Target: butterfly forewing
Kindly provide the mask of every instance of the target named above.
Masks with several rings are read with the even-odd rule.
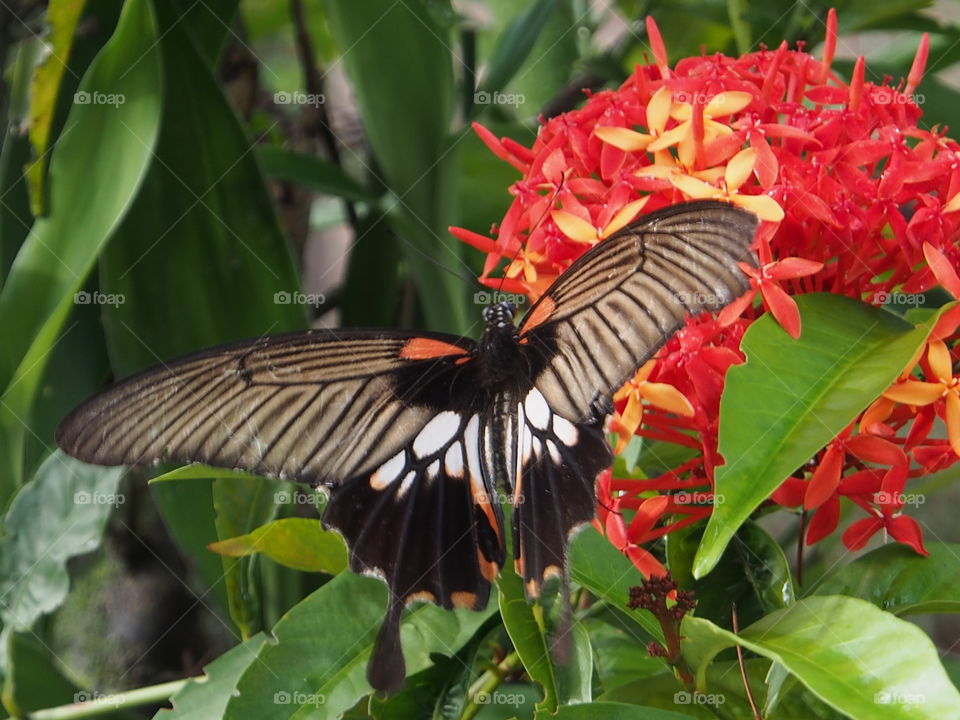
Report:
[[[571,266],[531,309],[521,325],[521,343],[528,351],[545,357],[544,368],[535,381],[555,410],[575,420],[587,416],[597,398],[609,397],[683,325],[686,316],[722,308],[749,288],[747,279],[735,263],[756,264],[750,246],[757,223],[756,216],[728,204],[704,200],[670,207],[645,217],[592,249]]]

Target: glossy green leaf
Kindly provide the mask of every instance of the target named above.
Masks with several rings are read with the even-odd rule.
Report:
[[[239,0],[204,0],[204,2],[194,2],[190,0],[171,0],[178,10],[179,20],[187,29],[193,39],[194,43],[209,65],[214,66],[225,44],[232,38],[241,42],[231,27],[239,5]]]
[[[203,675],[192,679],[171,698],[172,709],[162,709],[154,716],[154,720],[219,720],[222,716],[227,704],[242,674],[256,659],[258,653],[267,641],[266,636],[261,633],[253,636],[243,643],[234,647],[206,666]]]
[[[688,720],[693,716],[680,712],[676,712],[638,705],[634,705],[612,702],[597,702],[563,707],[555,715],[547,712],[538,712],[535,720]]]
[[[666,667],[663,659],[650,656],[644,643],[620,629],[613,627],[599,619],[589,618],[581,621],[588,630],[594,654],[594,663],[602,692],[607,693],[616,688],[641,678],[662,673]]]
[[[172,481],[195,479],[248,479],[260,477],[249,472],[212,467],[199,463],[190,463],[160,474],[150,480],[150,484]]]
[[[557,0],[534,0],[519,12],[508,24],[498,39],[497,46],[490,59],[481,86],[481,93],[495,92],[506,86],[528,57],[557,4]]]
[[[543,605],[527,601],[522,580],[510,567],[503,567],[497,581],[500,613],[507,632],[530,678],[541,686],[544,694],[542,702],[536,707],[555,711],[558,703],[557,673],[551,653],[551,641],[545,623]]]
[[[30,187],[31,201],[34,215],[46,214],[46,204],[44,200],[46,174],[56,106],[62,80],[67,70],[66,62],[71,53],[71,49],[77,35],[77,27],[85,8],[86,0],[79,0],[75,2],[52,3],[48,9],[46,20],[49,31],[47,40],[49,51],[33,73],[30,96],[30,112],[29,135],[34,159],[25,170],[25,176]]]
[[[387,590],[382,582],[350,573],[341,573],[293,608],[278,622],[273,631],[275,642],[265,644],[240,679],[236,695],[229,700],[224,720],[269,720],[294,717],[335,718],[372,691],[365,677],[367,663],[387,604]],[[431,665],[430,653],[453,654],[468,642],[477,630],[497,608],[492,602],[485,611],[479,612],[464,610],[449,611],[430,605],[416,605],[405,613],[401,625],[401,636],[408,677]],[[296,669],[292,672],[277,672],[278,668]]]
[[[135,0],[125,3],[117,29],[84,76],[79,91],[98,94],[116,103],[74,104],[50,163],[52,213],[49,217],[37,220],[15,259],[0,295],[0,324],[4,329],[4,352],[0,354],[0,388],[4,388],[4,403],[0,409],[0,484],[16,487],[22,474],[22,438],[32,402],[44,368],[46,358],[91,267],[135,197],[150,161],[157,134],[160,109],[160,71],[155,25],[148,0]],[[91,182],[90,177],[105,178],[103,182]]]
[[[731,537],[751,512],[773,492],[785,479],[834,437],[891,384],[925,340],[937,316],[918,326],[910,325],[892,314],[848,297],[818,292],[796,297],[804,326],[799,340],[793,340],[768,313],[751,325],[740,344],[748,360],[743,364],[729,369],[720,408],[719,451],[727,462],[716,469],[716,503],[694,565],[694,574],[700,578],[714,567]]]
[[[260,145],[255,149],[255,154],[264,172],[268,177],[293,183],[316,192],[367,203],[376,203],[379,198],[377,194],[360,184],[339,167],[317,156],[286,149],[276,145]]]
[[[392,192],[388,205],[404,216],[403,226],[412,230],[406,238],[419,252],[404,244],[404,255],[414,277],[425,316],[432,329],[463,332],[475,321],[467,306],[467,290],[459,279],[449,276],[426,258],[436,258],[448,266],[458,266],[463,253],[461,244],[448,234],[456,192],[456,145],[448,140],[452,119],[453,97],[453,61],[449,29],[438,19],[446,9],[443,2],[434,6],[413,0],[369,0],[360,4],[328,0],[325,4],[331,29],[340,47],[343,62],[355,91],[367,138],[382,174],[381,182]]]
[[[158,6],[166,96],[161,131],[156,150],[157,161],[150,169],[141,192],[100,262],[101,291],[125,299],[124,303],[103,305],[104,325],[116,375],[126,375],[175,356],[225,342],[305,327],[306,308],[277,301],[277,293],[298,290],[299,281],[288,244],[278,226],[273,205],[252,151],[251,143],[213,76],[169,2]]]
[[[644,578],[629,559],[615,548],[591,526],[585,528],[575,536],[570,546],[570,571],[572,580],[602,599],[631,625],[636,628],[637,641],[645,644],[652,638],[662,640],[662,632],[659,624],[648,611],[628,611],[629,587],[639,586]]]
[[[920,628],[859,599],[842,596],[818,596],[801,600],[786,609],[774,612],[735,635],[706,620],[690,616],[684,618],[681,629],[684,639],[684,656],[697,670],[698,686],[703,688],[706,669],[719,650],[738,644],[758,654],[780,663],[821,700],[853,718],[918,719],[929,720],[960,716],[960,694],[947,677],[933,643]]]
[[[585,625],[574,619],[570,629],[570,655],[566,662],[557,663],[555,670],[556,671],[558,699],[562,705],[589,703],[593,698],[593,683],[594,655],[590,636]]]
[[[323,530],[318,519],[298,518],[294,517],[275,520],[259,527],[250,533],[211,544],[210,549],[219,554],[238,557],[261,552],[279,564],[298,570],[336,574],[347,568],[347,550],[342,538],[338,533]]]
[[[861,598],[895,615],[926,613],[960,613],[960,598],[957,591],[960,586],[960,545],[927,541],[924,545],[930,554],[925,558],[902,544],[894,543],[877,548],[836,571],[816,590],[816,594],[849,595]]]
[[[213,483],[213,497],[217,535],[222,540],[244,535],[265,524],[275,516],[276,510],[274,481],[262,478],[216,479]],[[222,556],[224,571],[224,579],[231,616],[239,628],[243,637],[247,638],[260,629],[260,596],[250,572],[253,557],[236,557]]]
[[[5,534],[0,542],[0,617],[6,629],[29,630],[39,618],[60,606],[69,591],[70,580],[66,565],[70,558],[90,552],[100,545],[107,519],[113,508],[123,503],[126,498],[116,490],[124,469],[98,467],[85,464],[57,451],[44,462],[30,483],[26,484],[14,499],[4,519]]]
[[[681,588],[692,590],[696,593],[697,604],[696,615],[709,619],[726,628],[732,628],[732,610],[735,605],[740,627],[745,626],[774,610],[785,607],[794,601],[794,587],[789,565],[782,549],[775,539],[755,523],[748,521],[738,531],[725,550],[721,560],[710,574],[697,580],[692,577],[692,562],[703,536],[703,525],[690,526],[670,534],[666,539],[668,567]]]

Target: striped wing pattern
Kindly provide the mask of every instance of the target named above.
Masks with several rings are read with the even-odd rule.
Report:
[[[735,263],[757,264],[750,248],[757,222],[755,215],[730,205],[713,201],[698,201],[673,206],[647,216],[593,248],[565,271],[529,312],[520,328],[521,342],[532,352],[539,352],[547,358],[546,367],[534,381],[554,409],[567,418],[578,419],[589,415],[598,399],[609,398],[684,324],[685,316],[721,309],[748,289],[748,280]]]
[[[412,337],[373,331],[310,331],[228,346],[200,353],[122,381],[79,406],[61,423],[56,440],[65,451],[88,462],[106,465],[135,464],[161,461],[198,462],[316,484],[334,485],[378,465],[411,441],[429,420],[434,411],[410,401],[422,389],[453,368],[453,355],[419,360],[402,359],[401,353]],[[474,343],[460,338],[435,336],[468,354]],[[396,376],[403,375],[403,393],[396,392]]]

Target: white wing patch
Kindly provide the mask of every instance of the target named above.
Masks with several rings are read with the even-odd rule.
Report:
[[[411,470],[404,478],[397,493],[397,499],[402,499],[409,490],[416,477],[416,473]]]
[[[406,458],[406,452],[402,449],[401,451],[381,465],[370,477],[369,482],[371,487],[376,490],[383,490],[399,478],[400,474],[407,465]]]
[[[577,429],[574,425],[564,418],[558,415],[554,414],[553,419],[553,431],[557,438],[565,445],[572,448],[577,443],[579,434]]]
[[[445,466],[445,470],[448,476],[460,479],[463,475],[463,456],[462,447],[460,442],[454,442],[448,449],[444,460]]]
[[[480,442],[479,431],[480,420],[478,415],[473,415],[467,423],[464,433],[464,442],[466,451],[468,471],[472,479],[475,478],[482,481],[482,473],[479,452],[479,446]]]
[[[413,452],[419,458],[427,457],[440,451],[453,438],[460,426],[460,416],[452,411],[443,411],[430,420],[417,435],[413,442]]]
[[[549,425],[551,414],[550,409],[545,399],[538,389],[535,387],[529,391],[524,402],[524,406],[526,417],[530,424],[535,428],[539,430],[546,430]]]

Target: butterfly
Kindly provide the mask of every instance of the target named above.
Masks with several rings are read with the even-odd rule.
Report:
[[[389,602],[367,671],[372,687],[389,693],[404,685],[405,670],[399,632],[402,609],[420,600],[451,608],[483,609],[507,554],[504,519],[497,489],[504,488],[512,500],[513,560],[530,599],[550,577],[565,578],[567,546],[573,532],[595,518],[595,478],[613,462],[604,424],[613,409],[612,396],[684,323],[687,316],[720,309],[749,288],[738,262],[757,265],[751,247],[758,219],[751,213],[719,201],[694,201],[651,212],[589,250],[560,275],[516,326],[514,305],[502,302],[483,309],[484,331],[479,341],[446,334],[366,329],[323,329],[266,337],[205,350],[117,382],[77,407],[59,426],[55,440],[64,451],[81,460],[104,466],[164,461],[197,462],[301,481],[329,492],[322,524],[341,533],[348,547],[350,569],[381,578],[389,588]]]

